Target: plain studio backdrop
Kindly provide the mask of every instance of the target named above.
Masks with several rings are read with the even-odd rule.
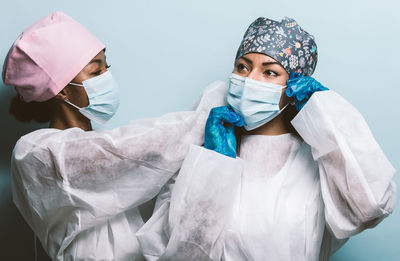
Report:
[[[193,1],[133,1],[23,0],[1,1],[0,14],[0,27],[1,31],[0,52],[1,67],[9,48],[20,32],[37,20],[53,11],[62,11],[84,25],[107,46],[107,61],[112,65],[111,70],[121,87],[121,105],[117,114],[108,125],[109,128],[126,124],[133,119],[158,116],[168,112],[189,110],[205,86],[216,80],[226,80],[232,70],[235,54],[244,33],[250,23],[261,16],[279,20],[285,16],[293,18],[306,30],[315,36],[318,47],[319,57],[315,78],[347,99],[363,114],[379,144],[396,169],[400,170],[400,111],[398,107],[400,94],[398,81],[400,60],[399,50],[400,42],[399,2],[395,0],[362,0],[352,1],[348,0],[272,1],[226,1],[211,0]],[[20,136],[45,125],[19,123],[7,114],[11,99],[15,94],[14,90],[0,82],[0,113],[2,122],[0,128],[0,260],[34,260],[34,245],[33,234],[12,203],[10,180],[10,156],[15,143]],[[354,237],[334,255],[331,260],[370,261],[380,260],[391,261],[400,259],[400,211],[395,208],[395,212],[374,229],[365,231]],[[399,185],[399,174],[394,179]]]

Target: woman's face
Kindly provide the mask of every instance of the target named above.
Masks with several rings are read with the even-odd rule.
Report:
[[[71,82],[73,83],[80,84],[84,81],[94,77],[98,76],[107,71],[109,67],[106,60],[105,51],[103,50],[94,57],[78,74]],[[67,85],[64,89],[66,95],[69,100],[79,107],[83,108],[88,106],[89,102],[88,97],[84,88],[76,86],[71,85]]]
[[[289,76],[285,69],[281,66],[279,62],[268,56],[264,54],[258,53],[249,53],[244,55],[237,60],[234,68],[233,73],[243,77],[247,77],[257,81],[266,82],[277,84],[284,86],[286,85],[286,82],[289,78]],[[280,103],[280,108],[286,105],[289,101],[288,97],[285,94],[286,87],[282,91],[282,97]]]

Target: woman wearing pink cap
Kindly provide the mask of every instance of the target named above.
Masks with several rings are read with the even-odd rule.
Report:
[[[144,224],[138,206],[154,198],[163,186],[178,170],[190,144],[202,144],[204,139],[202,131],[210,109],[224,101],[219,86],[224,83],[218,82],[208,88],[205,95],[195,111],[169,114],[160,118],[135,121],[129,125],[109,131],[96,132],[91,130],[91,120],[103,123],[112,117],[118,108],[118,87],[107,67],[104,51],[106,47],[81,25],[61,12],[56,12],[41,19],[25,30],[13,44],[6,58],[3,69],[3,80],[6,85],[14,86],[18,96],[12,102],[11,111],[18,119],[26,121],[33,120],[50,123],[50,128],[37,130],[20,138],[13,151],[11,172],[14,202],[52,260],[143,260],[135,233]]]

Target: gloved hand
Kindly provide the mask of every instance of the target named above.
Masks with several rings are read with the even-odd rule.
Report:
[[[208,149],[213,150],[229,157],[236,158],[236,138],[234,132],[234,126],[240,127],[244,125],[244,120],[239,114],[235,113],[231,107],[227,105],[227,106],[216,107],[211,110],[208,118],[206,123],[205,132],[205,138],[204,147]]]
[[[298,111],[300,111],[309,99],[314,92],[319,91],[330,90],[313,78],[308,76],[304,76],[300,73],[292,72],[287,82],[286,96],[290,97],[294,97],[293,101],[295,106]]]

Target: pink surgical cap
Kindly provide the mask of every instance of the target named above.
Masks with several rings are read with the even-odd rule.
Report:
[[[61,12],[55,12],[39,20],[22,32],[16,40],[10,49],[4,63],[2,75],[3,81],[6,85],[14,86],[19,95],[20,94],[25,102],[35,101],[39,102],[48,100],[56,95],[101,51],[106,47],[84,27],[73,19]]]

